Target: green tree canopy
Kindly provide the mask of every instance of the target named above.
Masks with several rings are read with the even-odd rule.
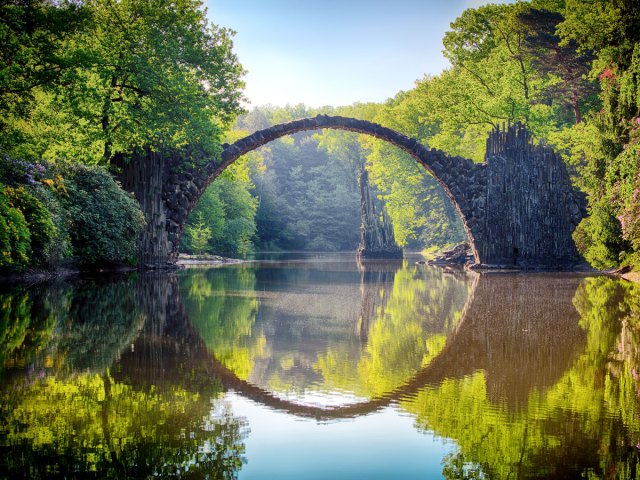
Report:
[[[49,158],[67,157],[90,162],[108,162],[131,153],[134,149],[145,146],[179,146],[193,143],[212,149],[220,138],[222,127],[228,125],[240,110],[243,69],[232,51],[231,30],[209,24],[201,2],[192,0],[142,2],[126,0],[115,3],[105,0],[89,0],[80,7],[83,19],[82,26],[69,35],[61,35],[23,54],[36,55],[42,51],[75,52],[73,67],[60,72],[47,90],[37,88],[39,75],[16,71],[3,64],[3,76],[9,85],[20,82],[19,74],[30,77],[21,84],[33,85],[30,91],[38,100],[24,122],[12,126],[21,131],[24,141],[14,147],[18,154]],[[62,13],[77,11],[64,3],[41,8],[52,13],[41,21],[52,30]],[[30,3],[3,7],[3,13],[26,17],[24,10],[34,6]],[[30,36],[28,31],[19,33],[35,42],[36,32]]]

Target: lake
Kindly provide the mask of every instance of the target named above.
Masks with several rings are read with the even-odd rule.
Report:
[[[402,262],[356,262],[352,254],[303,254],[212,268],[188,268],[172,273],[139,273],[0,287],[0,478],[206,478],[215,479],[636,478],[640,473],[640,285],[608,277],[566,273],[475,273],[425,266],[407,258]]]

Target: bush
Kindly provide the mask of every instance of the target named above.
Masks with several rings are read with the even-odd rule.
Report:
[[[34,194],[40,201],[45,209],[50,213],[55,230],[51,240],[44,252],[45,257],[43,259],[42,266],[54,266],[71,257],[72,253],[71,242],[68,229],[70,224],[69,216],[63,205],[60,196],[64,191],[63,188],[62,178],[58,177],[61,187],[57,188],[46,183],[47,187],[42,185],[34,189]]]
[[[143,215],[133,197],[123,191],[104,168],[79,165],[54,167],[17,160],[0,154],[0,177],[7,185],[0,185],[0,268],[20,271],[29,266],[50,267],[73,254],[73,260],[82,265],[103,265],[126,264],[134,261],[138,237],[144,222]]]
[[[58,238],[56,225],[54,225],[52,216],[50,212],[42,203],[39,199],[27,191],[25,187],[21,186],[16,188],[12,187],[5,187],[4,193],[12,207],[18,209],[24,217],[28,229],[30,233],[30,249],[32,254],[29,263],[36,266],[46,266],[49,262],[49,255],[54,245],[55,240]]]
[[[25,217],[19,209],[12,206],[9,197],[6,192],[9,187],[5,187],[0,183],[0,269],[6,269],[16,271],[22,270],[28,266],[31,249],[31,235]]]
[[[628,253],[623,262],[636,268],[640,268],[640,174],[636,174],[630,196],[627,202],[620,211],[618,216],[621,226],[623,238],[629,242],[632,251]]]
[[[625,249],[625,243],[622,237],[621,226],[615,215],[613,207],[603,199],[590,207],[590,215],[582,220],[573,233],[573,237],[578,250],[593,267],[600,269],[615,267],[619,264],[621,252]]]
[[[144,217],[136,200],[129,194],[125,192],[104,168],[75,165],[69,167],[63,172],[66,193],[61,195],[69,217],[69,231],[75,260],[82,265],[89,266],[124,264],[133,264],[136,260],[137,241],[144,224]]]

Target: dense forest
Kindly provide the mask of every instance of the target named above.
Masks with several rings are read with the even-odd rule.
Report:
[[[268,126],[319,113],[341,115],[369,120],[390,127],[446,153],[483,161],[487,133],[504,122],[523,122],[540,142],[552,145],[564,158],[575,183],[588,197],[588,215],[573,233],[578,249],[596,269],[640,264],[640,12],[633,0],[536,0],[468,9],[454,21],[443,39],[444,53],[452,66],[440,74],[419,79],[412,90],[400,92],[384,103],[312,108],[301,105],[282,107],[262,106],[242,111],[242,67],[233,52],[232,31],[208,23],[200,2],[187,0],[149,4],[133,0],[72,2],[4,1],[0,7],[0,198],[0,269],[17,271],[32,267],[45,268],[67,262],[88,265],[136,263],[134,244],[143,222],[139,208],[112,178],[141,150],[162,151],[192,145],[212,156],[220,152],[221,145]],[[357,244],[360,212],[357,179],[363,168],[367,170],[376,195],[392,220],[397,243],[407,249],[439,248],[465,240],[461,222],[439,185],[406,154],[373,138],[345,132],[327,131],[297,134],[271,143],[233,165],[210,186],[191,216],[181,242],[183,252],[244,255],[255,250],[353,250]]]

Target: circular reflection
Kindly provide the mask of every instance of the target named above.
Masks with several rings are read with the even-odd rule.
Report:
[[[293,403],[326,407],[355,404],[381,397],[405,384],[432,361],[444,348],[447,338],[459,324],[473,281],[465,274],[453,275],[438,269],[426,268],[404,262],[368,262],[357,265],[353,262],[278,263],[274,262],[219,269],[192,269],[181,274],[181,291],[186,313],[191,324],[205,343],[212,356],[240,379]]]

